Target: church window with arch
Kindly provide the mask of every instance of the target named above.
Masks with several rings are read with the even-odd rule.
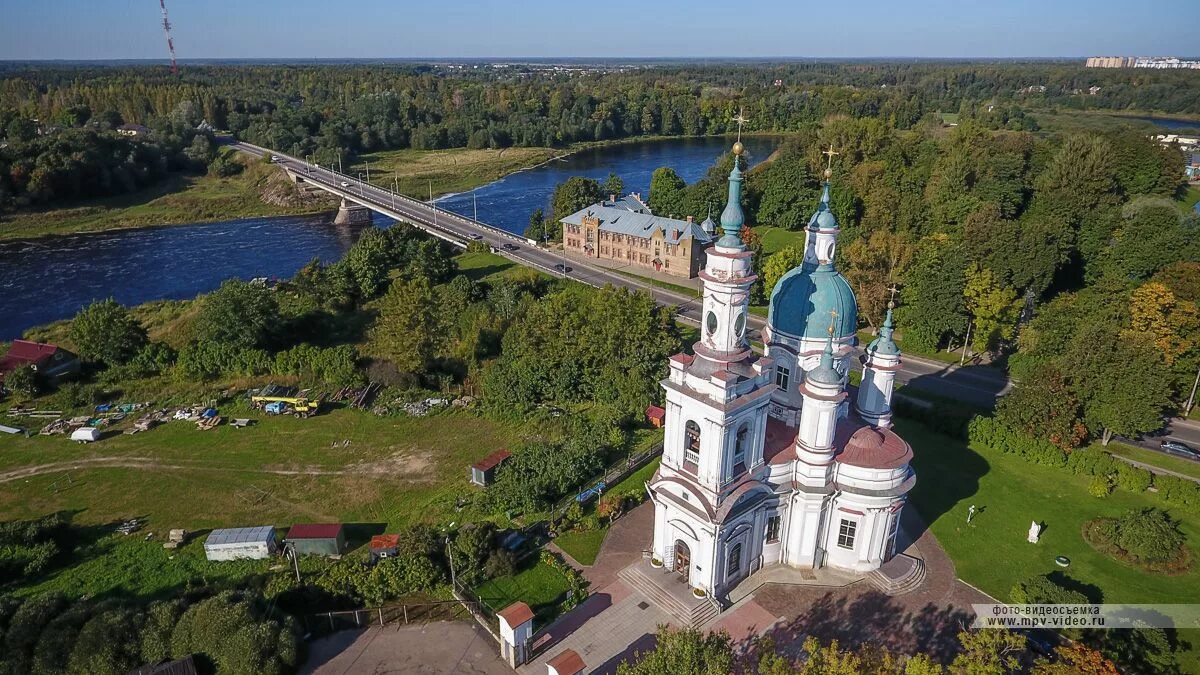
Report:
[[[684,445],[685,453],[685,462],[689,462],[698,465],[699,461],[700,443],[700,439],[701,431],[699,425],[690,419],[685,426],[685,441]]]

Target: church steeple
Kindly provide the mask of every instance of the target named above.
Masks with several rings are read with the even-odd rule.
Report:
[[[837,236],[840,230],[837,220],[831,209],[830,202],[832,168],[832,158],[839,154],[831,147],[822,153],[827,156],[828,162],[825,170],[822,194],[816,211],[808,222],[804,262],[811,266],[828,265],[832,267],[836,251]]]
[[[797,437],[798,452],[802,459],[806,457],[814,461],[832,455],[839,407],[846,397],[841,374],[834,368],[833,351],[833,336],[838,313],[831,310],[827,341],[818,366],[807,374],[799,388],[803,401],[801,408],[800,425]]]
[[[863,371],[855,407],[860,416],[869,423],[878,427],[887,427],[891,425],[892,411],[891,402],[896,372],[900,364],[900,351],[893,339],[894,328],[893,315],[894,301],[889,301],[885,320],[880,329],[878,337],[868,345],[862,357]],[[897,289],[893,286],[890,290],[894,296]]]
[[[734,164],[728,179],[728,194],[727,203],[720,217],[720,222],[724,235],[717,241],[717,246],[724,249],[737,250],[745,250],[745,246],[740,237],[740,231],[746,221],[741,205],[741,193],[743,177],[740,167],[741,157],[744,152],[744,147],[740,140],[741,127],[747,121],[740,111],[734,121],[738,123],[738,136],[732,148]]]

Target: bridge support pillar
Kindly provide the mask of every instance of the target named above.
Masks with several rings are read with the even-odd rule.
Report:
[[[333,223],[339,225],[358,224],[371,224],[371,211],[367,208],[358,204],[342,199],[336,216]]]

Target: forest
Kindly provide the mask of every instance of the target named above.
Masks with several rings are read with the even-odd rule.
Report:
[[[431,65],[188,66],[177,77],[160,67],[45,66],[11,64],[0,70],[0,130],[7,143],[0,150],[0,207],[54,202],[129,191],[183,166],[178,157],[194,141],[180,120],[193,127],[201,120],[248,141],[300,155],[314,154],[317,162],[352,161],[358,153],[388,149],[499,148],[514,146],[555,146],[642,136],[691,136],[731,132],[733,115],[742,109],[757,132],[813,131],[831,116],[876,120],[889,129],[908,130],[936,113],[953,113],[991,129],[1034,130],[1037,125],[1027,109],[1146,111],[1195,114],[1200,108],[1200,89],[1192,85],[1193,73],[1083,69],[1078,63],[833,63],[793,62],[778,64],[655,65],[612,72],[558,73],[519,67],[486,66],[462,71]],[[153,128],[152,143],[113,140],[111,129],[124,122]]]

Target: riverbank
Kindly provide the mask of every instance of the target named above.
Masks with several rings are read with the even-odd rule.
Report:
[[[82,234],[165,225],[190,224],[269,216],[303,215],[336,209],[338,203],[322,194],[306,195],[298,192],[277,168],[238,154],[235,159],[246,167],[241,173],[224,179],[209,175],[174,174],[158,184],[144,190],[58,209],[30,210],[0,216],[0,242],[30,239],[58,235]]]

